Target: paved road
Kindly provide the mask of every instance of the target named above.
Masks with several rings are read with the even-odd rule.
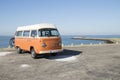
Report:
[[[43,56],[38,59],[32,59],[29,53],[19,54],[18,55],[15,51],[11,51],[9,54],[0,56],[0,80],[120,80],[120,45],[102,45],[98,46],[90,46],[72,47],[66,47],[63,53],[59,54],[59,55],[54,57],[49,55]],[[8,52],[0,52],[0,54],[6,53]]]

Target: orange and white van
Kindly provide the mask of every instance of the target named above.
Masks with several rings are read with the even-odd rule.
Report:
[[[15,34],[15,46],[17,49],[18,53],[20,53],[24,50],[25,51],[29,51],[31,52],[31,56],[34,58],[38,58],[37,57],[38,54],[51,53],[53,55],[54,55],[59,52],[62,52],[62,47],[61,43],[62,45],[61,37],[55,25],[51,24],[37,24],[33,25],[27,26],[18,27]]]

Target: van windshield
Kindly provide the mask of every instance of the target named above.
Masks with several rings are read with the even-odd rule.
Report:
[[[59,33],[57,29],[47,28],[43,29],[41,29],[38,31],[39,35],[39,37],[55,37],[59,36]]]

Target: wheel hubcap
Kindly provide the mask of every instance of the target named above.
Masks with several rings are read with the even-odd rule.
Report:
[[[34,50],[32,50],[31,55],[32,53],[32,57],[34,57]]]
[[[20,48],[18,48],[18,52],[20,52]]]

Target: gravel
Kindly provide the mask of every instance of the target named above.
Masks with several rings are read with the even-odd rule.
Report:
[[[33,59],[30,54],[26,52],[27,53],[21,54],[17,54],[16,51],[9,51],[11,54],[3,55],[5,56],[0,56],[0,80],[120,80],[120,45],[112,44],[114,45],[105,45],[89,46],[71,47],[64,47],[64,51],[56,56],[51,56],[48,54],[41,56],[37,59]],[[0,51],[0,54],[4,52]],[[6,52],[8,52],[7,49]],[[5,54],[5,52],[3,53]]]

